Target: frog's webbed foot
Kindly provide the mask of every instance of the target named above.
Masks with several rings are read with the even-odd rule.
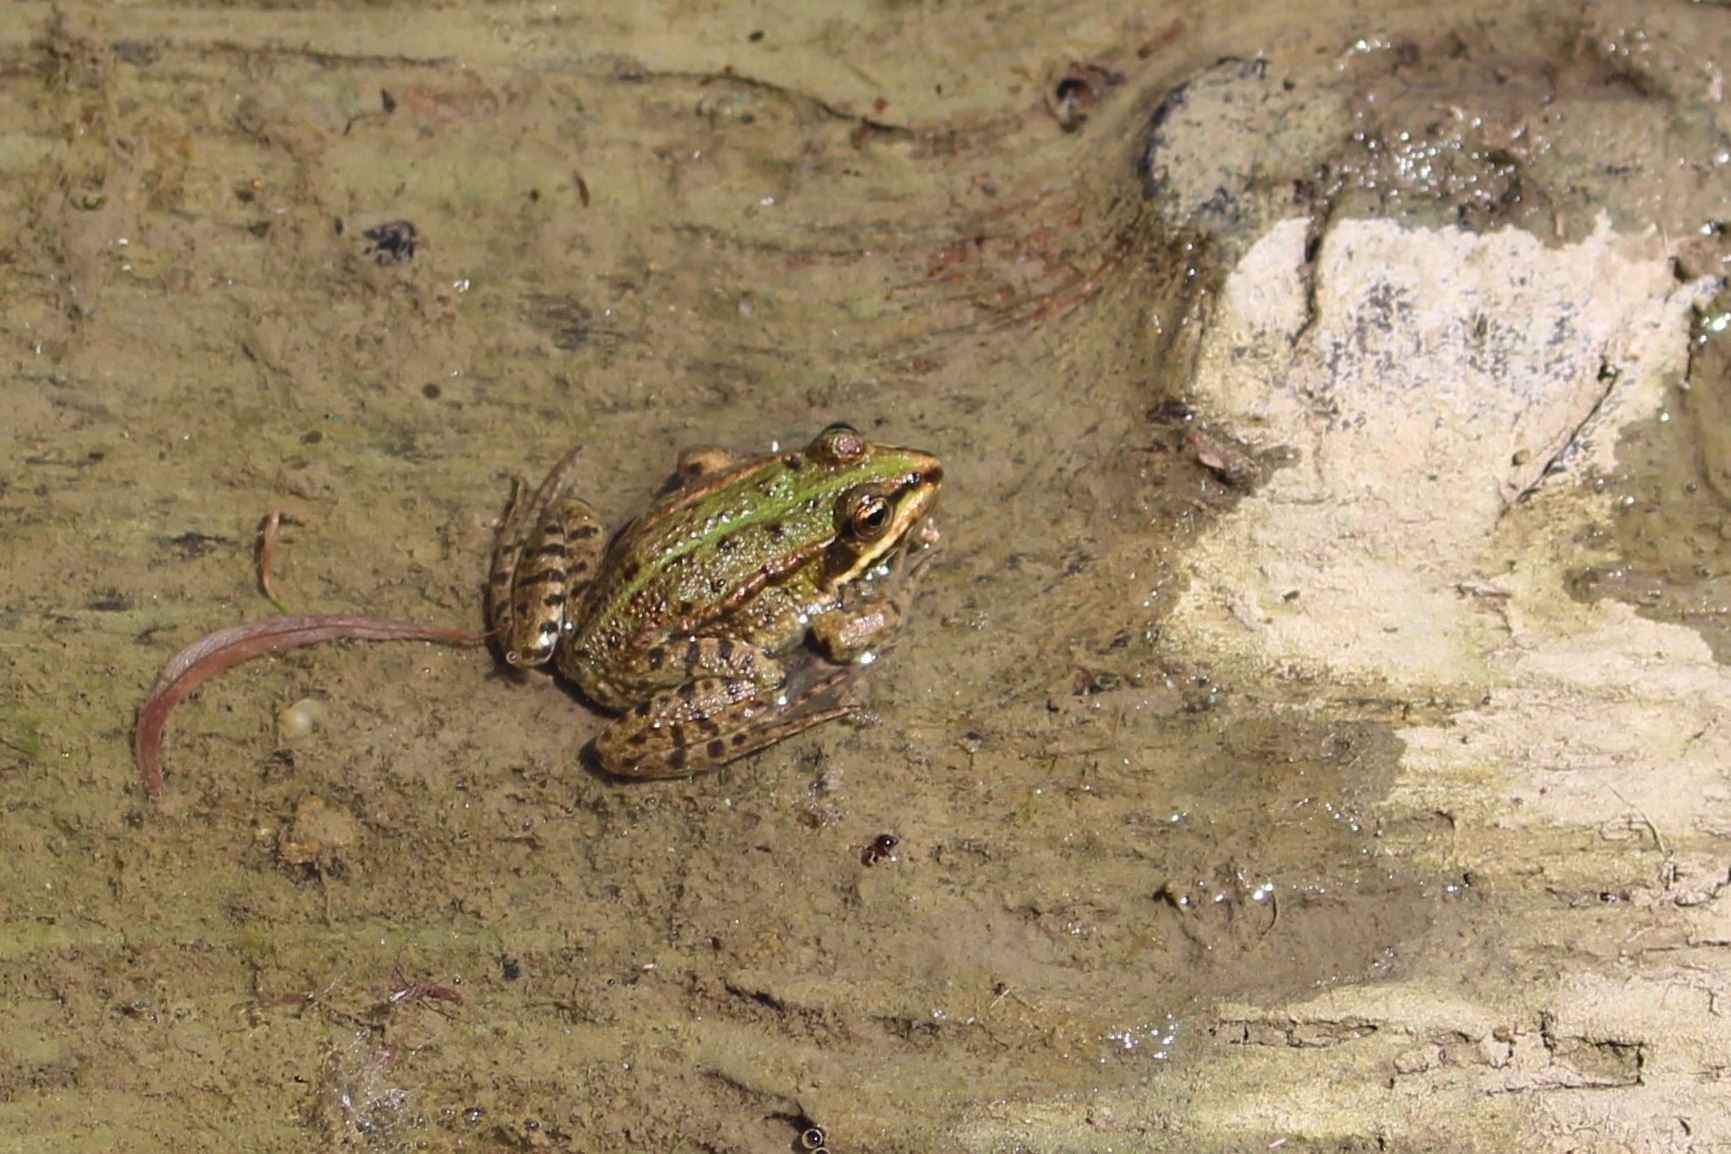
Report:
[[[809,626],[810,635],[817,648],[832,664],[868,664],[873,658],[866,655],[874,653],[896,630],[902,620],[902,612],[897,601],[885,598],[865,602],[847,609],[826,613],[812,619]]]
[[[580,450],[574,449],[559,463],[529,502],[514,504],[499,532],[489,583],[487,622],[507,663],[514,666],[538,666],[549,661],[564,626],[566,605],[586,588],[601,550],[601,528],[591,508],[581,500],[562,493]]]
[[[595,762],[606,772],[623,778],[654,779],[685,776],[711,769],[761,749],[814,726],[857,712],[853,706],[838,706],[799,712],[801,707],[853,674],[852,668],[835,671],[789,699],[766,699],[753,681],[729,677],[705,678],[653,696],[616,719],[590,743]]]

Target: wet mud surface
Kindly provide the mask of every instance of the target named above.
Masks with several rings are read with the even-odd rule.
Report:
[[[0,21],[0,311],[7,453],[0,465],[0,790],[6,851],[0,1131],[47,1149],[790,1150],[815,1125],[834,1151],[1229,1148],[1290,1134],[1281,1117],[1219,1110],[1276,1056],[1325,1059],[1387,1027],[1328,998],[1421,976],[1474,1008],[1414,1026],[1373,1084],[1563,1052],[1582,1087],[1639,1085],[1640,1048],[1569,1016],[1499,1019],[1502,992],[1616,952],[1650,877],[1656,829],[1513,831],[1393,794],[1411,726],[1443,723],[1478,697],[1469,683],[1418,690],[1233,661],[1170,640],[1188,550],[1297,459],[1282,441],[1216,423],[1187,391],[1226,271],[1275,220],[1390,217],[1417,227],[1522,228],[1557,246],[1613,226],[1691,236],[1680,275],[1723,276],[1725,115],[1698,60],[1724,13],[1594,8],[1560,28],[1523,12],[1197,9],[904,10],[600,18],[525,8],[69,11],[20,6]],[[330,646],[244,665],[200,690],[169,725],[167,797],[147,804],[129,759],[132,713],[171,653],[207,631],[276,612],[256,587],[255,534],[272,507],[293,511],[276,554],[276,590],[293,612],[356,612],[477,629],[492,537],[513,485],[583,444],[574,487],[616,526],[663,484],[682,446],[799,444],[834,419],[943,458],[942,544],[894,650],[844,691],[867,711],[689,781],[618,783],[577,758],[602,721],[551,679],[508,675],[485,653],[414,645]],[[1577,597],[1632,594],[1666,620],[1722,631],[1723,498],[1712,441],[1675,422],[1680,442],[1582,488],[1688,493],[1678,525],[1647,520],[1649,551],[1607,519],[1567,527],[1602,551],[1570,565]],[[1618,871],[1527,887],[1526,861],[1578,852]],[[1356,1148],[1372,1130],[1304,1127],[1291,1148]],[[1531,1121],[1511,1092],[1486,1113],[1487,1134]],[[1703,399],[1725,389],[1718,345],[1688,384]],[[1675,482],[1654,476],[1706,439],[1707,464]]]

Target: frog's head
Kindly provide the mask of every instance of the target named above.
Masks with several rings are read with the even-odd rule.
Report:
[[[921,451],[871,443],[851,426],[837,423],[823,430],[805,451],[805,458],[843,482],[833,505],[834,537],[824,554],[824,576],[831,589],[851,582],[920,538],[918,531],[933,507],[943,476],[943,466],[936,458]]]

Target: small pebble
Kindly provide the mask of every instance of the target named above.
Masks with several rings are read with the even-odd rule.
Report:
[[[277,716],[277,728],[279,740],[285,744],[291,744],[308,738],[324,721],[328,713],[328,704],[322,701],[311,697],[300,700],[282,710]]]

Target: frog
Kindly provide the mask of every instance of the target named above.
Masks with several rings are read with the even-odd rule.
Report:
[[[836,422],[801,449],[739,458],[716,446],[697,446],[680,453],[670,486],[603,542],[601,523],[591,505],[566,490],[582,449],[571,450],[528,501],[514,501],[501,526],[488,582],[488,628],[507,666],[523,671],[550,666],[592,703],[615,715],[583,752],[604,772],[621,778],[673,778],[713,769],[825,722],[857,712],[851,705],[815,706],[812,701],[876,658],[902,622],[902,605],[940,538],[930,514],[945,473],[939,460],[927,452],[871,442],[851,425]],[[794,678],[795,665],[823,670],[815,677]]]

